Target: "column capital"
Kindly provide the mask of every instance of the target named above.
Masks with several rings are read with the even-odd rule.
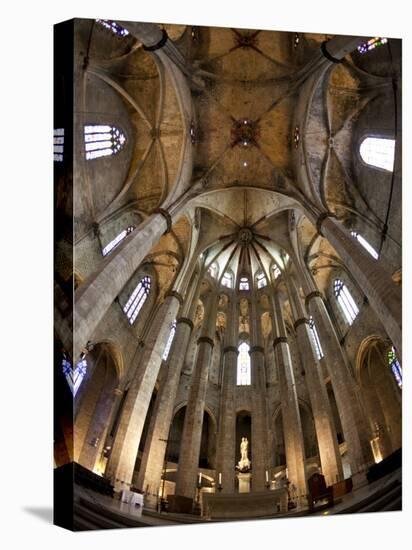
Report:
[[[274,349],[279,343],[288,343],[288,338],[285,336],[281,336],[276,338],[275,338],[273,342],[273,345]]]
[[[295,331],[299,326],[303,324],[308,324],[309,326],[310,322],[309,319],[305,317],[304,317],[297,319],[294,323],[294,327]]]
[[[183,323],[189,326],[190,330],[192,331],[194,327],[194,325],[192,321],[188,318],[184,317],[180,317],[176,320],[176,324]]]
[[[171,297],[175,297],[178,301],[180,305],[180,307],[183,303],[183,298],[179,292],[172,290],[170,291],[169,291],[165,294],[165,298],[171,296]]]
[[[336,215],[329,211],[320,214],[316,222],[317,233],[318,232],[323,238],[324,236],[322,232],[322,225],[324,221],[328,218],[336,218]]]
[[[317,290],[315,291],[313,291],[308,294],[305,299],[305,303],[306,307],[308,307],[309,303],[313,298],[318,297],[322,299],[323,301],[323,296],[321,292]]]
[[[158,208],[153,211],[154,214],[158,214],[162,215],[165,219],[166,220],[167,228],[164,234],[166,235],[166,234],[170,233],[172,226],[172,220],[171,216],[168,211],[162,208]]]
[[[256,345],[251,347],[250,346],[249,354],[251,354],[257,352],[264,353],[264,348],[262,346]]]
[[[200,343],[206,343],[210,344],[213,349],[214,345],[214,340],[207,336],[202,336],[198,338],[197,342],[198,346]]]
[[[168,35],[165,29],[162,29],[162,36],[158,43],[155,44],[151,46],[147,46],[143,45],[143,49],[146,51],[152,52],[162,48],[163,47],[164,47],[168,39]]]
[[[321,43],[321,51],[325,58],[332,62],[333,63],[338,64],[342,63],[342,59],[339,59],[332,56],[328,51],[326,47],[328,41],[326,40]]]
[[[237,356],[239,352],[238,349],[234,346],[226,346],[223,351],[224,354],[228,352],[232,352],[237,354]]]

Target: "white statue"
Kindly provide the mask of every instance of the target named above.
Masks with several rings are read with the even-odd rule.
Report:
[[[240,450],[241,458],[237,466],[240,471],[246,471],[250,469],[251,464],[249,459],[248,458],[248,440],[246,437],[242,437],[241,443],[240,446]]]

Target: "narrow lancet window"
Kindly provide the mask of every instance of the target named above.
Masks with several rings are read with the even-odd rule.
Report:
[[[217,278],[219,269],[217,263],[213,262],[215,263],[212,263],[208,270],[208,272],[211,276],[212,277],[216,279]]]
[[[393,171],[395,151],[395,140],[387,138],[367,137],[361,142],[359,151],[361,158],[366,164],[389,171]]]
[[[123,37],[129,34],[129,32],[114,21],[110,20],[100,19],[96,19],[96,22],[105,28],[109,30],[115,34],[115,35]]]
[[[374,49],[387,43],[388,42],[387,38],[383,37],[374,37],[365,42],[358,46],[358,49],[359,53],[364,54]]]
[[[74,398],[86,374],[87,370],[87,359],[83,356],[77,364],[73,370],[71,363],[65,354],[63,354],[62,365],[62,370]]]
[[[125,313],[129,320],[130,324],[133,324],[136,318],[143,306],[149,294],[151,286],[151,280],[149,276],[145,276],[139,283],[129,298],[126,304],[123,309]]]
[[[391,369],[393,375],[400,389],[401,387],[402,389],[402,369],[398,360],[396,354],[395,348],[392,346],[390,350],[388,352],[388,362]]]
[[[310,316],[309,320],[309,324],[311,331],[313,345],[317,356],[318,360],[322,359],[324,356],[320,341],[314,320],[312,316]]]
[[[239,286],[239,290],[249,290],[249,282],[247,277],[241,277],[240,279]]]
[[[169,336],[164,350],[163,357],[162,357],[164,361],[166,361],[168,357],[171,347],[175,335],[176,329],[176,319],[172,324],[170,330]]]
[[[250,348],[246,342],[239,345],[238,350],[239,351],[237,363],[237,385],[251,385],[251,364],[249,352]]]
[[[128,235],[136,228],[133,224],[125,229],[111,241],[103,248],[102,253],[104,257],[108,254],[122,242],[126,237]]]
[[[117,127],[106,125],[84,125],[84,142],[86,159],[89,160],[105,156],[110,156],[118,153],[123,148],[126,141],[125,135]]]
[[[259,289],[267,286],[267,280],[265,274],[262,272],[256,276],[258,290]]]
[[[351,325],[359,313],[359,309],[356,304],[352,296],[344,283],[339,279],[334,280],[334,294],[340,306],[349,325]]]
[[[224,273],[224,274],[222,278],[222,285],[228,288],[232,288],[232,276],[229,272]]]
[[[54,161],[58,162],[62,162],[63,160],[64,148],[64,128],[57,128],[59,129],[54,129],[54,137],[53,141],[54,147]]]
[[[274,277],[275,281],[281,274],[281,271],[279,267],[276,265],[274,265],[273,270]]]
[[[371,246],[365,238],[356,231],[351,231],[351,235],[369,252],[374,259],[378,259],[379,255],[377,251]]]

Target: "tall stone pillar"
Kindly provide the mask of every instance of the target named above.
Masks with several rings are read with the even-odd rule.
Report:
[[[253,455],[252,466],[252,487],[253,491],[264,491],[266,483],[266,471],[269,471],[268,446],[269,435],[268,424],[264,354],[263,341],[261,323],[261,314],[256,295],[253,295],[251,303],[250,330],[251,344],[250,351],[251,363],[252,385],[252,451]]]
[[[363,471],[374,462],[370,442],[369,432],[364,412],[360,402],[358,389],[351,373],[332,322],[320,292],[316,289],[314,281],[304,267],[302,282],[306,293],[306,306],[313,317],[321,340],[327,367],[330,376],[345,439],[347,444],[349,461],[353,475]]]
[[[275,358],[278,365],[282,415],[285,443],[286,458],[288,473],[288,478],[296,487],[298,492],[303,502],[307,491],[304,443],[293,368],[281,306],[279,290],[272,296],[274,327],[274,331],[276,336],[274,340]]]
[[[222,493],[233,493],[235,489],[236,441],[236,424],[235,395],[236,375],[237,369],[239,317],[238,304],[235,294],[233,293],[230,298],[226,325],[225,342],[223,361],[223,370],[218,434],[217,453],[217,460],[216,477],[220,472],[222,475]]]
[[[201,440],[204,410],[208,379],[214,343],[213,339],[216,325],[217,301],[217,296],[215,292],[210,292],[206,299],[205,315],[202,332],[198,342],[198,351],[196,363],[192,376],[188,402],[186,411],[179,457],[179,463],[175,491],[176,495],[188,497],[193,499],[195,495]]]
[[[161,364],[163,352],[170,332],[170,326],[175,318],[182,299],[178,293],[172,291],[166,297],[163,303],[158,310],[146,340],[135,376],[130,385],[123,409],[111,454],[106,472],[106,476],[110,478],[116,490],[128,489],[131,483],[139,444],[146,416]]]
[[[194,284],[195,289],[189,289],[188,298],[183,305],[179,316],[176,321],[176,330],[168,360],[167,372],[157,397],[152,428],[148,435],[139,472],[137,486],[146,493],[145,505],[152,508],[156,507],[158,494],[160,486],[171,422],[173,415],[173,409],[178,389],[182,369],[193,326],[193,320],[195,315],[202,277],[198,277]]]
[[[330,217],[328,213],[323,213],[319,218],[317,222],[318,231],[325,236],[336,250],[368,299],[370,305],[382,323],[385,329],[397,351],[397,355],[401,358],[402,352],[402,292],[400,287],[395,284],[390,275],[382,266],[379,261],[374,259],[356,240],[351,237],[348,230],[338,221]]]
[[[69,350],[73,349],[74,362],[77,362],[81,350],[85,345],[115,299],[151,249],[165,232],[171,229],[172,219],[166,210],[161,213],[155,213],[146,220],[108,256],[102,260],[101,265],[98,270],[85,281],[77,290],[75,294],[74,311],[74,318],[69,323],[73,322],[73,342],[64,342],[65,348]]]
[[[343,479],[343,468],[330,404],[320,365],[313,346],[313,337],[309,323],[299,292],[291,275],[285,275],[286,285],[288,290],[297,338],[298,347],[305,373],[305,379],[310,399],[315,425],[322,471],[329,486]]]

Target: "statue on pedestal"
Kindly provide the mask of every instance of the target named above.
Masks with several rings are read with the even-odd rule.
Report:
[[[242,472],[247,472],[249,471],[251,467],[251,463],[249,459],[248,458],[248,440],[246,437],[242,437],[241,443],[240,446],[240,452],[241,456],[240,460],[237,465],[237,469]]]

